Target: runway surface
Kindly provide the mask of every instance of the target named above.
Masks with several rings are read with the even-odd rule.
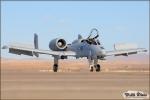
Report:
[[[94,73],[88,72],[60,72],[56,73],[43,71],[17,71],[5,70],[7,71],[2,71],[1,75],[1,93],[2,99],[123,99],[122,93],[129,90],[134,90],[141,91],[149,93],[149,73],[147,72],[98,72],[100,73],[92,72]]]

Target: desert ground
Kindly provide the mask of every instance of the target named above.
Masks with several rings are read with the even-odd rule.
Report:
[[[53,60],[31,59],[11,59],[1,58],[1,99],[123,99],[122,93],[131,90],[141,91],[149,93],[149,56],[143,57],[132,56],[128,58],[123,57],[114,59],[114,58],[103,61],[99,61],[102,68],[101,72],[89,72],[88,64],[85,59],[71,60],[61,60],[59,64],[59,71],[56,73],[52,72]]]

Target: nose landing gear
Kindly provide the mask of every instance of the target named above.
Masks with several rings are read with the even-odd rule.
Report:
[[[96,72],[100,72],[101,68],[99,64],[98,64],[94,66],[96,70]]]
[[[93,59],[89,58],[88,60],[90,69],[90,72],[93,72],[95,67],[96,72],[100,72],[101,70],[100,64],[96,64],[98,63],[98,60],[97,59]]]
[[[90,72],[93,72],[94,71],[94,67],[92,66],[90,66]]]

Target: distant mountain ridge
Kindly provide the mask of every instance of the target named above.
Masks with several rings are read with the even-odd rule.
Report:
[[[136,55],[132,55],[125,57],[127,56],[123,56],[111,57],[106,57],[106,61],[109,62],[130,62],[145,63],[149,63],[149,54],[138,54]],[[34,58],[13,58],[1,57],[1,60],[46,60],[47,61],[48,60],[53,61],[53,59],[41,58],[40,57],[38,58],[32,57]],[[75,59],[67,59],[68,61],[71,60],[77,60]],[[81,58],[80,60],[82,60]]]

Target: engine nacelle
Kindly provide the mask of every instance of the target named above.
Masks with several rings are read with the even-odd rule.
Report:
[[[66,49],[67,45],[65,40],[60,38],[56,38],[56,39],[51,40],[49,44],[49,48],[52,50],[57,51],[62,51]]]

